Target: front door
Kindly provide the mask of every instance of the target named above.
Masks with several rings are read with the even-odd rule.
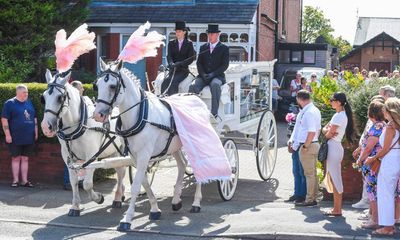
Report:
[[[370,62],[369,65],[369,71],[372,71],[377,70],[375,71],[380,72],[380,76],[381,75],[385,73],[385,71],[391,72],[391,63],[389,62]]]

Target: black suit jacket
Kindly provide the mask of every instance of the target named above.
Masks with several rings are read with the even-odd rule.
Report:
[[[226,82],[224,73],[227,69],[229,65],[229,47],[219,42],[214,49],[212,53],[210,53],[210,47],[209,42],[201,46],[197,61],[197,67],[199,75],[204,79],[204,74],[208,74],[212,73],[216,75],[214,76],[219,79],[224,83]]]
[[[184,39],[183,43],[180,50],[179,49],[179,43],[177,39],[173,40],[172,40],[168,43],[168,47],[167,60],[169,64],[180,62],[182,62],[182,63],[177,69],[177,71],[184,71],[188,72],[188,67],[196,58],[196,53],[194,49],[193,44],[192,42],[186,39]]]

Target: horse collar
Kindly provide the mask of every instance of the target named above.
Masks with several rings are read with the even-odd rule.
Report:
[[[139,108],[139,116],[137,122],[130,128],[126,130],[121,130],[122,124],[121,115],[117,118],[116,127],[116,133],[121,136],[125,138],[136,135],[137,134],[142,131],[146,124],[148,116],[148,112],[149,104],[148,99],[143,89],[141,88],[140,87],[140,92],[141,98]]]

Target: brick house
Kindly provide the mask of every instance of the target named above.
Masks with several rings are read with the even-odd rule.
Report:
[[[108,59],[116,59],[130,35],[139,26],[149,20],[152,24],[152,29],[166,36],[166,42],[174,38],[174,23],[177,19],[186,21],[191,30],[189,37],[193,42],[197,52],[202,44],[207,43],[207,35],[205,31],[208,23],[218,23],[221,31],[220,41],[230,46],[230,61],[243,61],[272,60],[278,56],[278,43],[283,42],[300,42],[301,16],[301,0],[173,0],[169,1],[153,0],[93,0],[90,5],[90,15],[87,21],[91,31],[96,32],[97,51],[93,51],[82,58],[81,66],[93,72],[98,72],[97,58],[101,57]],[[159,49],[159,56],[145,59],[135,64],[124,64],[142,80],[142,84],[145,85],[146,73],[150,81],[155,79],[158,67],[161,63],[165,63],[166,55],[166,47]]]
[[[355,67],[362,69],[382,71],[383,74],[386,71],[393,71],[398,64],[399,66],[400,30],[400,18],[386,18],[364,17],[360,17],[358,21],[357,29],[353,46],[354,48],[345,56],[340,59],[340,64],[343,69],[351,69]]]

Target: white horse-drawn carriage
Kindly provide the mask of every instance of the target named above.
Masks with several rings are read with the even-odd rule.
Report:
[[[226,82],[221,88],[221,98],[218,113],[221,119],[216,119],[213,124],[215,129],[219,135],[226,151],[230,163],[234,169],[231,181],[219,181],[218,188],[221,198],[225,200],[230,200],[233,196],[236,189],[237,181],[239,174],[239,158],[236,143],[247,144],[252,145],[256,158],[257,167],[259,175],[263,180],[268,180],[271,176],[274,169],[277,156],[277,131],[276,122],[272,111],[272,82],[273,68],[275,61],[249,62],[232,62],[226,72]],[[162,67],[156,79],[153,83],[154,91],[155,95],[162,95],[161,88],[162,83],[170,73],[169,69]],[[190,73],[186,79],[179,84],[179,93],[187,93],[190,85],[197,74],[197,70],[194,63],[190,67]],[[200,98],[206,103],[209,109],[211,109],[211,94],[210,89],[207,85],[200,94]],[[242,137],[238,136],[234,133],[241,133]]]
[[[181,194],[185,172],[191,159],[182,151],[181,130],[178,134],[170,103],[154,94],[143,90],[135,76],[122,67],[125,60],[134,62],[140,58],[157,53],[153,49],[162,43],[163,36],[155,32],[148,33],[146,37],[141,36],[151,26],[147,23],[132,34],[118,60],[106,64],[101,59],[101,71],[94,85],[98,90],[98,96],[95,107],[90,103],[85,102],[76,89],[67,83],[69,76],[68,72],[54,76],[47,74],[48,88],[43,96],[45,101],[45,114],[41,127],[46,135],[52,136],[57,132],[62,148],[63,159],[68,164],[72,178],[74,196],[70,216],[79,216],[80,212],[76,177],[79,170],[86,168],[90,173],[84,182],[84,187],[89,193],[92,199],[98,203],[102,203],[104,198],[92,189],[92,171],[96,168],[118,168],[118,186],[113,207],[121,207],[124,196],[124,188],[122,181],[125,166],[136,167],[135,177],[130,171],[131,181],[131,201],[127,212],[117,229],[124,232],[130,229],[135,210],[135,203],[142,185],[146,192],[151,206],[150,219],[159,219],[161,214],[155,196],[150,187],[149,170],[158,166],[159,161],[172,157],[176,160],[178,171],[171,208],[176,211],[182,207]],[[210,131],[217,141],[217,146],[208,146],[217,149],[219,145],[223,156],[225,170],[203,179],[203,183],[218,178],[218,190],[223,200],[231,200],[236,190],[239,174],[239,157],[236,142],[251,144],[255,153],[257,166],[260,177],[265,181],[271,177],[277,157],[277,131],[275,119],[271,111],[272,104],[271,100],[273,67],[275,61],[270,62],[232,63],[226,72],[226,83],[222,87],[222,95],[218,114],[221,118],[212,120],[215,133],[210,127]],[[194,96],[178,96],[179,101],[190,99],[204,107],[198,109],[205,120],[206,125],[210,126],[206,104],[210,108],[211,98],[210,90],[207,86],[200,94],[201,100]],[[85,30],[85,25],[79,28],[80,34],[72,34],[74,42],[84,41],[81,46],[89,45],[85,49],[89,50],[93,48],[92,43],[94,36]],[[201,191],[201,183],[196,183],[196,190],[191,212],[195,213],[200,211]],[[75,52],[61,44],[57,54],[60,60],[74,58],[61,58]],[[180,86],[181,92],[186,92],[193,78],[188,77]],[[73,64],[68,60],[64,66],[61,61],[56,63],[65,72]],[[208,170],[217,169],[216,162],[209,161]],[[163,78],[156,80],[155,90],[158,91]],[[141,51],[136,51],[144,41],[148,42]],[[106,126],[110,118],[115,120],[111,122],[111,128]],[[116,106],[119,110],[116,116],[112,116]],[[124,149],[129,156],[121,156]],[[65,38],[61,33],[58,40]],[[196,75],[196,68],[190,70]],[[194,171],[197,182],[199,177]],[[64,45],[72,48],[76,45]],[[94,161],[101,157],[106,157],[98,161]],[[217,137],[221,139],[222,147]],[[76,161],[83,160],[83,164]]]

